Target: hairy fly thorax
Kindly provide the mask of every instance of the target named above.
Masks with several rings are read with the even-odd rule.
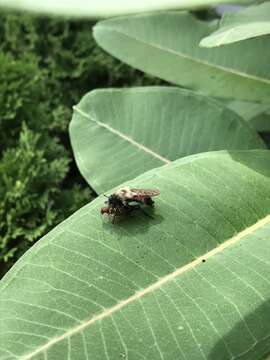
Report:
[[[123,201],[128,201],[126,202],[133,201],[141,201],[145,198],[149,198],[156,196],[160,194],[160,191],[157,189],[141,189],[137,188],[123,187],[116,191],[115,194]]]
[[[133,198],[136,194],[137,193],[133,192],[131,188],[127,187],[122,187],[124,188],[119,189],[115,192],[115,196],[116,194],[121,200],[125,202],[125,201],[132,200]]]

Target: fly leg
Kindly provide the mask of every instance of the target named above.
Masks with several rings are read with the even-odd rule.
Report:
[[[141,208],[142,213],[147,217],[151,219],[154,219],[154,217],[152,216],[143,209]]]
[[[154,202],[150,196],[148,196],[144,198],[144,203],[149,206],[153,207],[154,206]]]
[[[152,219],[154,219],[151,215],[146,212],[139,204],[134,204],[136,205],[129,205],[127,211],[127,213],[130,213],[135,210],[139,210],[146,216]]]
[[[130,214],[131,213],[136,209],[140,208],[140,205],[127,205],[129,204],[125,205],[125,208],[126,214]]]

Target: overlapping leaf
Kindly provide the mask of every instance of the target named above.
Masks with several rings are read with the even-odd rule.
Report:
[[[270,2],[266,2],[262,4],[257,6],[252,6],[240,12],[234,13],[225,13],[223,16],[218,30],[203,39],[200,43],[201,46],[208,47],[213,47],[231,43],[250,38],[265,35],[270,33]]]
[[[265,104],[251,103],[240,101],[232,101],[226,104],[228,107],[237,113],[246,120],[249,124],[251,126],[258,131],[263,132],[270,131],[270,104]]]
[[[44,1],[38,0],[0,0],[0,6],[5,7],[50,14],[75,16],[84,17],[100,17],[111,16],[130,13],[135,13],[155,10],[174,9],[185,9],[203,7],[214,5],[220,3],[231,3],[235,0],[146,0],[129,1],[121,0],[101,0],[97,1],[81,0],[48,0]],[[250,3],[252,0],[241,0],[237,3]]]
[[[0,333],[1,339],[0,360],[61,359],[149,359],[154,360],[197,359],[261,359],[269,353],[270,315],[269,309],[270,291],[270,215],[270,155],[268,151],[254,151],[205,153],[185,158],[163,167],[151,171],[128,183],[134,186],[160,189],[161,193],[156,202],[156,209],[151,218],[141,213],[136,213],[114,225],[101,219],[99,210],[104,200],[99,198],[76,213],[33,246],[1,282],[0,294]]]
[[[229,149],[246,149],[263,148],[264,144],[255,132],[241,118],[221,104],[209,98],[182,89],[165,87],[147,87],[119,90],[101,90],[89,92],[74,109],[74,113],[70,128],[70,133],[74,154],[79,168],[82,174],[91,186],[99,193],[105,191],[150,169],[170,162],[186,155],[212,150]]]
[[[269,62],[270,56],[269,37],[262,37],[234,44],[229,47],[207,49],[199,47],[200,40],[215,30],[217,25],[213,23],[202,22],[186,12],[168,12],[164,13],[140,15],[106,20],[99,23],[94,29],[94,36],[99,45],[114,56],[134,67],[176,84],[191,88],[212,96],[263,102],[269,103],[270,91],[270,71]]]

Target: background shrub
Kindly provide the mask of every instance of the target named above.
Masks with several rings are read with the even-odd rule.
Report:
[[[10,267],[34,242],[73,212],[96,196],[87,186],[79,174],[72,158],[67,129],[71,117],[72,107],[87,92],[93,88],[99,87],[139,85],[160,83],[160,80],[150,78],[110,57],[97,47],[92,37],[92,22],[57,19],[10,13],[0,14],[0,64],[1,68],[0,79],[1,83],[0,92],[0,263],[2,276]]]

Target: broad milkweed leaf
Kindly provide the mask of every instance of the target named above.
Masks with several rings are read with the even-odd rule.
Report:
[[[38,359],[122,359],[219,359],[240,358],[253,360],[263,358],[270,350],[269,338],[270,326],[269,300],[270,296],[270,240],[270,152],[265,150],[254,151],[216,152],[195,155],[178,160],[171,164],[152,170],[129,182],[130,186],[146,188],[160,188],[161,194],[156,199],[156,209],[150,218],[139,212],[114,224],[102,220],[99,210],[105,199],[100,197],[77,212],[44,237],[30,249],[1,281],[0,292],[0,331],[1,335],[0,360],[17,359],[23,360]]]
[[[212,47],[219,46],[232,43],[254,37],[265,35],[270,33],[270,2],[266,2],[259,5],[249,7],[242,11],[235,13],[225,13],[222,18],[220,22],[219,29],[213,33],[201,40],[200,46],[207,47]]]
[[[218,102],[201,95],[182,89],[166,87],[146,87],[142,88],[96,90],[85,95],[79,104],[74,107],[74,113],[70,127],[70,136],[74,154],[78,167],[86,180],[99,194],[152,168],[163,165],[186,155],[212,150],[229,149],[247,149],[264,148],[265,146],[257,134],[236,114]]]
[[[40,13],[59,15],[63,15],[94,18],[112,16],[130,13],[146,12],[147,11],[173,9],[193,9],[201,7],[212,6],[221,3],[233,3],[235,0],[165,0],[138,0],[133,2],[121,0],[101,0],[97,1],[81,0],[56,0],[58,1],[48,0],[44,1],[38,0],[0,0],[0,6],[13,9],[25,10]],[[241,0],[237,2],[245,4],[252,2],[251,0]]]
[[[156,14],[148,14],[117,18],[99,22],[94,28],[94,36],[98,44],[112,55],[126,63],[136,68],[178,85],[184,86],[211,96],[245,100],[269,103],[270,91],[270,71],[269,62],[270,56],[269,37],[262,37],[233,44],[229,47],[224,47],[212,49],[207,49],[199,47],[200,40],[215,30],[218,24],[201,21],[190,14],[185,12],[165,12]]]

